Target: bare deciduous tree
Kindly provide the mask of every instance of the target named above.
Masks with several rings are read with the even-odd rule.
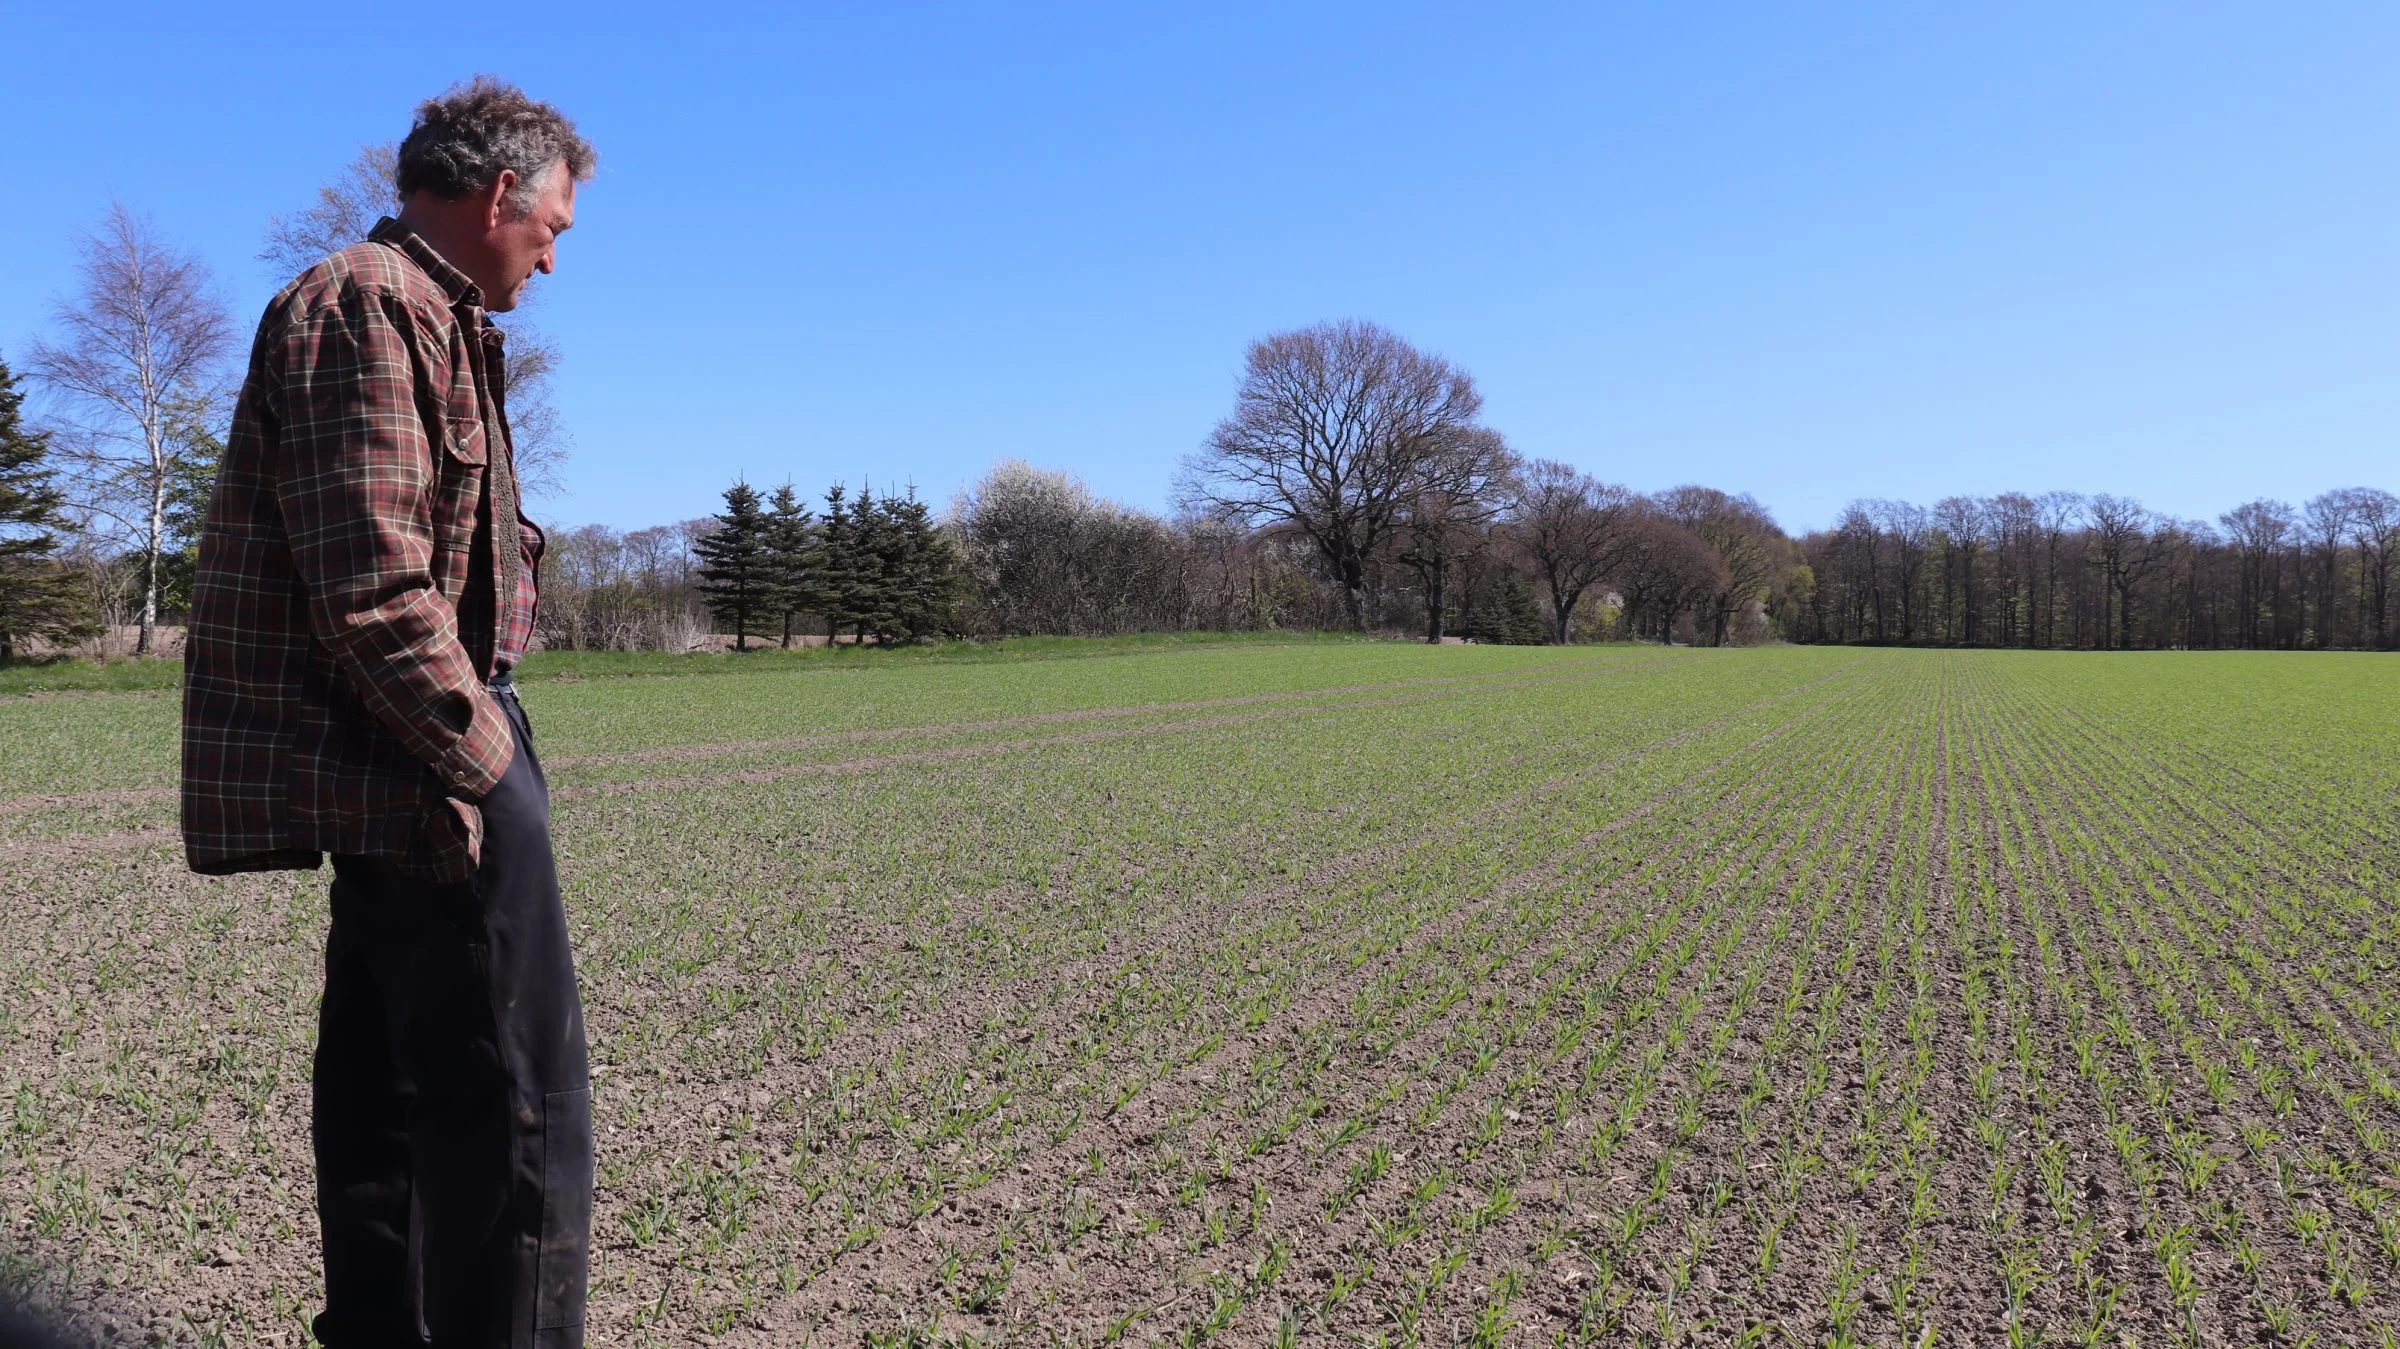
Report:
[[[2038,506],[2033,498],[2021,492],[2003,492],[1986,500],[1984,507],[1993,537],[2000,638],[2003,645],[2024,645],[2031,640],[2029,589],[2037,572]]]
[[[1500,434],[1487,428],[1468,427],[1450,445],[1433,452],[1416,487],[1403,498],[1396,532],[1398,560],[1417,575],[1426,610],[1428,643],[1443,641],[1453,573],[1459,564],[1488,544],[1487,526],[1504,507],[1516,462]]]
[[[1951,629],[1945,633],[1946,640],[1963,641],[1976,629],[1981,610],[1976,578],[1978,573],[1977,560],[1990,532],[1990,520],[1985,503],[1972,497],[1953,495],[1934,504],[1934,518],[1944,537],[1942,579],[1944,591],[1944,621]]]
[[[2356,646],[2382,648],[2392,643],[2389,616],[2394,563],[2400,552],[2400,498],[2383,489],[2359,487],[2343,491],[2349,528],[2359,565],[2358,604],[2360,631]]]
[[[2164,558],[2163,546],[2154,538],[2156,519],[2149,510],[2133,499],[2104,494],[2092,497],[2088,504],[2094,545],[2115,601],[2117,646],[2130,649],[2134,618],[2133,607],[2137,584]]]
[[[2340,563],[2341,540],[2349,529],[2350,500],[2347,491],[2337,490],[2323,493],[2306,503],[2302,521],[2310,556],[2311,579],[2314,583],[2317,619],[2311,635],[2313,645],[2319,648],[2331,647],[2337,638],[2331,618],[2336,611],[2336,593]]]
[[[1552,641],[1563,644],[1569,641],[1572,612],[1588,590],[1606,580],[1621,562],[1632,541],[1630,526],[1635,514],[1635,498],[1625,488],[1603,482],[1564,463],[1547,459],[1530,462],[1521,475],[1512,513],[1514,534],[1544,583],[1552,609]]]
[[[1350,625],[1363,629],[1369,563],[1394,532],[1407,500],[1428,480],[1431,461],[1474,425],[1482,400],[1467,373],[1370,322],[1346,321],[1272,335],[1250,345],[1234,415],[1219,424],[1202,451],[1187,462],[1180,487],[1186,503],[1222,511],[1252,523],[1283,521],[1307,536],[1341,588]]]
[[[1763,506],[1747,494],[1737,496],[1712,488],[1688,485],[1672,489],[1658,497],[1659,509],[1717,553],[1720,587],[1706,598],[1707,642],[1723,646],[1733,638],[1733,618],[1763,598],[1773,577],[1782,534]]]
[[[1724,588],[1726,577],[1721,558],[1709,544],[1663,513],[1644,505],[1629,525],[1627,545],[1611,579],[1624,603],[1623,622],[1629,636],[1672,640],[1680,617],[1707,604]]]
[[[562,357],[555,342],[528,322],[513,319],[506,324],[508,347],[503,393],[517,473],[523,492],[538,498],[554,498],[565,491],[563,475],[574,441],[559,415],[552,394],[552,381]]]
[[[1925,616],[1918,582],[1931,551],[1932,525],[1927,509],[1904,501],[1878,500],[1865,503],[1876,524],[1891,540],[1896,586],[1898,637],[1903,641],[1916,641]]]
[[[2042,596],[2038,615],[2042,622],[2041,643],[2046,646],[2056,646],[2056,614],[2059,574],[2065,559],[2065,541],[2085,516],[2086,501],[2079,493],[2052,490],[2036,498],[2036,521],[2042,543],[2043,567]]]
[[[2251,649],[2267,645],[2262,639],[2260,617],[2270,604],[2270,564],[2292,530],[2295,518],[2289,505],[2260,498],[2220,515],[2219,519],[2239,560],[2236,623],[2240,644]]]
[[[330,180],[319,186],[317,202],[301,211],[271,216],[259,258],[278,280],[289,279],[336,251],[365,239],[379,217],[397,210],[396,143],[368,144]],[[550,498],[563,490],[562,473],[573,444],[552,403],[551,382],[562,360],[558,346],[522,315],[538,293],[538,272],[514,312],[498,320],[507,332],[508,350],[503,396],[508,415],[516,470],[524,492]]]
[[[151,222],[115,204],[98,228],[79,242],[79,294],[56,305],[55,319],[62,341],[34,345],[27,364],[64,412],[57,452],[71,502],[78,511],[126,532],[140,552],[143,572],[137,652],[151,652],[157,623],[168,497],[193,430],[211,420],[224,392],[223,365],[233,345],[233,329],[204,264],[160,241]]]
[[[1888,641],[1888,615],[1883,556],[1885,536],[1867,502],[1852,501],[1832,531],[1842,568],[1860,581],[1845,588],[1847,630],[1864,636],[1871,632],[1874,642]]]
[[[331,254],[365,239],[378,218],[393,213],[397,206],[396,183],[397,143],[386,142],[366,146],[331,179],[318,187],[316,202],[303,210],[270,216],[265,241],[257,256],[277,279],[289,279]]]

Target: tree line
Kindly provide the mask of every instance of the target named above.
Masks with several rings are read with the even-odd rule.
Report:
[[[1012,461],[997,465],[936,515],[914,492],[834,487],[819,501],[734,483],[717,515],[623,533],[598,526],[555,529],[544,571],[540,639],[551,646],[695,649],[716,637],[901,642],[934,636],[1345,627],[1505,643],[1626,639],[1720,645],[1770,640],[2091,648],[2217,647],[2391,649],[2400,639],[2391,590],[2400,561],[2400,499],[2376,487],[2342,487],[2300,505],[2252,500],[2208,521],[2169,519],[2125,497],[2061,492],[1852,503],[1830,527],[1790,536],[1753,497],[1695,484],[1642,494],[1559,461],[1521,457],[1481,417],[1483,401],[1471,374],[1372,323],[1340,322],[1269,335],[1249,346],[1231,411],[1180,466],[1170,511],[1158,513],[1103,499],[1072,476]],[[51,336],[25,353],[44,416],[28,411],[25,385],[0,362],[0,654],[65,647],[125,627],[143,652],[182,609],[230,403],[234,330],[199,260],[164,243],[149,223],[118,207],[80,245],[79,290],[59,303]],[[389,147],[369,147],[303,212],[273,219],[261,257],[283,275],[358,237],[389,202]],[[544,396],[557,348],[518,324],[508,390],[530,483],[555,482],[567,440]]]
[[[1928,507],[1893,501],[1854,502],[1832,528],[1805,534],[1779,604],[1779,620],[1793,640],[2090,648],[2392,649],[2400,639],[2392,592],[2400,557],[2400,499],[2380,488],[2354,487],[2325,492],[2299,507],[2261,498],[2230,509],[2211,521],[2171,519],[2122,496],[2057,493],[1947,498]]]

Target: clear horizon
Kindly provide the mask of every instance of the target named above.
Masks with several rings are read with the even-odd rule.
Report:
[[[1175,12],[819,9],[694,17],[600,7],[504,36],[463,7],[374,22],[371,41],[288,5],[226,15],[157,6],[25,15],[6,167],[26,191],[0,225],[12,273],[0,296],[0,354],[15,364],[71,281],[72,241],[118,199],[213,265],[244,339],[277,278],[254,260],[269,215],[300,208],[363,144],[398,137],[416,100],[485,69],[576,116],[603,156],[535,318],[565,351],[556,400],[577,447],[553,520],[632,528],[710,512],[727,482],[911,481],[938,504],[1002,457],[1073,471],[1112,498],[1163,509],[1176,464],[1228,410],[1246,342],[1327,318],[1371,318],[1473,371],[1511,444],[1647,491],[1693,481],[1758,496],[1792,532],[1828,524],[1847,499],[2054,490],[2124,493],[2184,519],[2360,483],[2392,488],[2400,195],[2388,166],[2400,112],[2385,91],[2400,48],[2400,10],[2357,4],[2290,12],[2163,6],[1915,9],[1883,3],[1824,13],[1692,17],[1636,8],[1220,7]]]

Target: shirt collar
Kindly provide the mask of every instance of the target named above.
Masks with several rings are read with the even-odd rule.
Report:
[[[389,216],[380,218],[368,235],[369,241],[391,246],[415,263],[448,294],[453,306],[466,305],[480,310],[484,305],[479,287],[411,228]]]

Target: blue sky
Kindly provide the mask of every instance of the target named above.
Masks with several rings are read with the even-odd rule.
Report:
[[[70,238],[119,198],[213,263],[245,332],[277,282],[252,260],[267,215],[298,206],[363,143],[398,136],[414,101],[478,69],[512,78],[576,115],[603,155],[538,316],[567,353],[558,399],[578,446],[557,519],[634,526],[704,513],[728,480],[911,482],[940,502],[1001,456],[1072,469],[1112,496],[1161,507],[1176,463],[1227,410],[1248,339],[1325,318],[1370,317],[1471,369],[1512,444],[1647,490],[1692,480],[1755,493],[1792,529],[1825,523],[1848,498],[2061,488],[2125,492],[2182,517],[2364,481],[2400,490],[2400,99],[2400,8],[2388,4],[1266,5],[617,6],[600,3],[509,13],[489,7],[43,6],[13,16],[0,165],[17,189],[0,221],[0,355],[21,350],[69,280]]]

